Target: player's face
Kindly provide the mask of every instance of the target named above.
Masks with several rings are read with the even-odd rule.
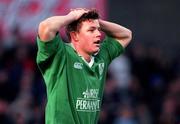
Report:
[[[100,47],[100,40],[101,36],[100,27],[98,19],[94,20],[87,20],[83,22],[82,23],[80,30],[79,28],[78,36],[79,42],[79,46],[83,52],[85,52],[89,54],[93,54],[99,51]]]

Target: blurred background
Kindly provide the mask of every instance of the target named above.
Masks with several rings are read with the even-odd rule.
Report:
[[[44,82],[35,62],[37,49],[36,42],[37,30],[39,22],[50,16],[55,15],[67,14],[70,8],[82,7],[89,8],[97,8],[102,18],[111,21],[118,23],[132,30],[133,34],[133,39],[131,43],[127,48],[124,54],[113,61],[109,68],[104,94],[103,103],[98,124],[180,124],[180,118],[180,37],[180,8],[179,10],[180,0],[92,0],[50,0],[46,1],[42,0],[0,0],[0,124],[44,124],[44,110],[46,102],[46,91]],[[62,35],[66,40],[63,30]]]

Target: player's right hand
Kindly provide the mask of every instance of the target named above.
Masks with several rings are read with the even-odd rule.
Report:
[[[75,9],[71,9],[68,15],[73,17],[75,19],[73,20],[78,20],[83,14],[88,12],[90,10],[83,8],[77,8]]]

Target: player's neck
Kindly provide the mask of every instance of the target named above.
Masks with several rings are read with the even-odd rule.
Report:
[[[76,52],[81,56],[89,63],[91,60],[91,55],[87,53],[81,51],[77,49],[76,48]]]
[[[84,58],[84,60],[88,62],[88,64],[91,60],[92,55],[87,53],[82,50],[75,44],[71,43],[72,47],[74,48],[78,55]]]

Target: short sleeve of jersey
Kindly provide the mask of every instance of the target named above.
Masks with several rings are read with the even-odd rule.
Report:
[[[125,49],[124,48],[117,40],[109,36],[106,36],[101,46],[101,50],[100,53],[107,62],[110,63],[113,59],[117,57],[124,52]]]
[[[55,37],[51,41],[45,42],[43,42],[38,36],[37,39],[37,43],[38,49],[36,61],[38,65],[39,66],[41,71],[48,65],[50,64],[53,59],[54,61],[54,57],[55,58],[57,53],[60,52],[61,54],[59,55],[63,55],[65,45],[61,38],[60,37],[58,33],[57,33]]]

